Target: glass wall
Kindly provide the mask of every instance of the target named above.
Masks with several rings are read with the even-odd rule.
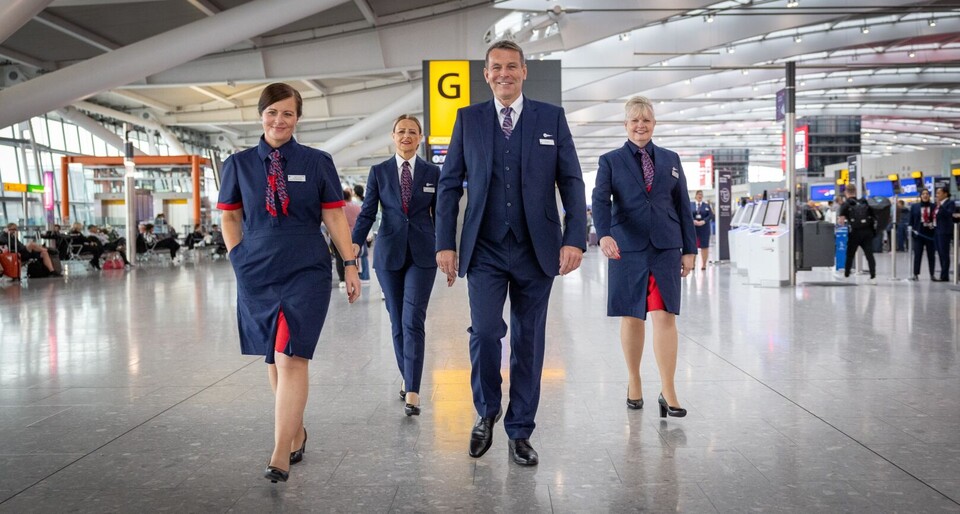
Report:
[[[122,151],[109,145],[83,128],[61,119],[53,113],[9,127],[0,128],[0,181],[6,183],[29,184],[52,186],[54,199],[53,223],[60,223],[60,177],[61,157],[67,155],[122,156]],[[0,191],[0,225],[15,222],[26,228],[47,226],[49,220],[47,211],[43,210],[43,194],[27,194],[26,211],[22,192]],[[69,173],[71,193],[71,220],[87,224],[100,222],[94,215],[95,193],[110,190],[94,183],[94,171],[77,168]],[[150,136],[142,131],[133,131],[129,136],[135,147],[148,154],[159,155],[171,155],[170,149],[160,136],[153,137],[154,145],[150,145]],[[158,173],[165,178],[157,181],[156,185],[144,184],[145,188],[165,191],[190,190],[190,181]],[[183,145],[187,151],[209,158],[216,157],[212,148],[199,147],[184,138]],[[122,124],[105,121],[103,125],[123,139],[124,136]],[[44,172],[53,172],[53,184],[44,184]],[[188,139],[200,140],[202,136]]]

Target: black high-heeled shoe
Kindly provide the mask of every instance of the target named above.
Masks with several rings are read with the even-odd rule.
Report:
[[[404,389],[400,389],[399,392],[399,399],[401,400],[405,400],[406,395],[406,391]]]
[[[307,438],[307,433],[305,427],[303,427],[304,439],[302,445],[297,451],[291,452],[290,457],[290,464],[292,465],[297,463],[303,460]]]
[[[629,384],[628,386],[626,404],[629,409],[638,410],[643,409],[644,401],[642,397],[636,400],[629,398]]]
[[[661,393],[658,399],[660,414],[660,418],[666,418],[668,415],[672,417],[685,417],[687,413],[687,410],[679,407],[675,407],[669,406]]]
[[[404,407],[404,411],[407,416],[419,416],[421,412],[421,409],[419,405],[415,405],[406,403]]]
[[[264,472],[264,478],[269,480],[273,483],[282,482],[286,482],[289,477],[289,472],[275,467],[268,465]]]

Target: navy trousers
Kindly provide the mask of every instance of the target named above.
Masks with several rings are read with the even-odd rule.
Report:
[[[386,308],[390,317],[393,343],[398,367],[403,378],[406,391],[419,393],[425,354],[425,323],[426,313],[437,271],[436,267],[422,268],[414,265],[408,249],[408,254],[404,267],[398,270],[377,270],[378,280],[384,293]]]
[[[926,251],[930,277],[934,278],[935,258],[935,244],[932,236],[920,235],[913,235],[913,275],[918,276],[920,273],[923,252]]]
[[[502,338],[507,334],[507,326],[503,318],[503,309],[508,293],[510,300],[510,379],[509,404],[503,421],[509,439],[528,439],[534,430],[540,394],[540,384],[544,355],[547,308],[554,277],[545,275],[537,262],[530,240],[520,244],[510,232],[503,241],[495,243],[479,238],[467,276],[471,319],[470,335],[471,381],[475,408],[481,417],[495,417],[501,407],[501,382]]]
[[[935,244],[937,253],[939,257],[940,267],[940,280],[945,281],[949,280],[950,261],[950,257],[952,241],[952,234],[943,235],[938,233],[935,237]]]

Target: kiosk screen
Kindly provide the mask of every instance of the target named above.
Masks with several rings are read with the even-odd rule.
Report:
[[[765,227],[774,227],[779,226],[783,210],[785,203],[783,199],[774,199],[767,202],[767,208],[762,220],[762,225]]]

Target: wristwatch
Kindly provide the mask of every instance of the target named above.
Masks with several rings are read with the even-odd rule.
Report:
[[[350,260],[344,260],[343,263],[344,266],[358,266],[357,260],[356,259],[352,259]]]

